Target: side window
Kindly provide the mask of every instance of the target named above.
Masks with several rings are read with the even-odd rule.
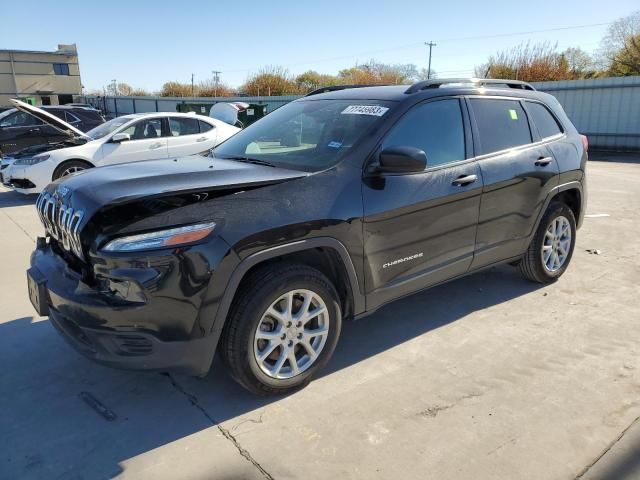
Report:
[[[0,123],[0,127],[24,127],[31,126],[42,125],[42,121],[33,116],[21,111],[17,111],[17,112],[2,119]]]
[[[459,99],[446,99],[419,105],[413,108],[402,117],[383,141],[382,149],[393,146],[409,146],[418,148],[424,151],[427,157],[427,165],[431,167],[465,159],[465,143],[463,122]]]
[[[515,100],[489,99],[471,98],[471,105],[478,129],[481,154],[486,154],[532,143],[532,138],[526,114],[519,101]]]
[[[208,131],[214,128],[213,125],[203,121],[199,121],[200,132],[203,133]]]
[[[162,137],[162,118],[152,118],[154,119],[142,120],[134,124],[119,133],[126,133],[130,135],[131,140],[149,139]]]
[[[555,118],[544,105],[536,102],[528,102],[526,103],[528,111],[531,115],[533,122],[537,128],[541,138],[547,138],[562,133],[563,131],[557,120]]]
[[[179,136],[190,135],[199,133],[198,119],[186,118],[182,118],[170,117],[169,120],[170,131],[172,136]]]

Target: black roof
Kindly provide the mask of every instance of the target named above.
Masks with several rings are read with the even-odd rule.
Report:
[[[302,98],[309,100],[334,99],[357,100],[403,101],[411,98],[425,98],[455,94],[476,94],[481,93],[485,95],[489,92],[495,95],[516,96],[528,98],[536,98],[547,97],[544,93],[536,91],[532,86],[524,82],[508,80],[448,79],[436,79],[417,83],[413,85],[369,86],[354,88],[350,86],[327,88],[325,93],[316,93],[324,90],[320,89],[313,92],[311,96]]]

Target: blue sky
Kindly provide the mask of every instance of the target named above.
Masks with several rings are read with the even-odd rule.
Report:
[[[638,8],[637,0],[598,1],[540,0],[533,2],[458,0],[446,2],[427,2],[423,0],[387,1],[343,1],[325,0],[318,2],[287,1],[177,1],[157,0],[93,2],[60,0],[56,2],[31,2],[28,14],[20,2],[4,2],[0,8],[1,48],[50,50],[60,43],[74,43],[78,45],[83,83],[87,89],[100,89],[113,79],[151,90],[158,90],[164,82],[171,80],[189,82],[193,72],[197,82],[211,77],[211,70],[222,70],[221,80],[233,86],[239,86],[250,73],[265,65],[283,65],[294,75],[309,69],[330,73],[373,59],[387,63],[412,63],[426,68],[426,40],[436,41],[431,66],[442,76],[470,76],[475,65],[483,63],[489,55],[527,40],[558,42],[559,49],[577,45],[590,52],[596,49],[607,26],[597,26],[523,35],[463,40],[464,38],[606,23],[627,15]]]

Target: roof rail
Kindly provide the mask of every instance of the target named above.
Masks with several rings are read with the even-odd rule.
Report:
[[[434,88],[439,88],[444,85],[451,84],[472,84],[475,86],[498,85],[504,86],[508,88],[528,90],[535,91],[535,88],[530,84],[526,82],[517,80],[499,79],[460,78],[444,78],[442,79],[432,79],[418,82],[410,86],[405,92],[407,94],[412,94],[424,90]]]
[[[310,92],[305,95],[305,97],[323,93],[342,90],[346,89],[357,88],[368,87],[379,86],[381,85],[365,84],[359,84],[357,85],[341,85],[329,86],[321,87]]]

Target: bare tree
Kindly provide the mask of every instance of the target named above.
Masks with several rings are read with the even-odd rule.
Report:
[[[474,71],[476,76],[482,78],[500,78],[533,81],[566,80],[591,76],[592,70],[586,70],[590,62],[589,56],[583,51],[579,49],[570,49],[561,53],[557,51],[557,44],[546,42],[531,45],[528,41],[509,50],[503,51],[491,56],[486,63],[475,67]]]
[[[601,43],[598,56],[600,67],[607,70],[613,75],[636,75],[640,74],[640,9],[630,15],[622,18],[614,22],[608,27],[607,32]]]

